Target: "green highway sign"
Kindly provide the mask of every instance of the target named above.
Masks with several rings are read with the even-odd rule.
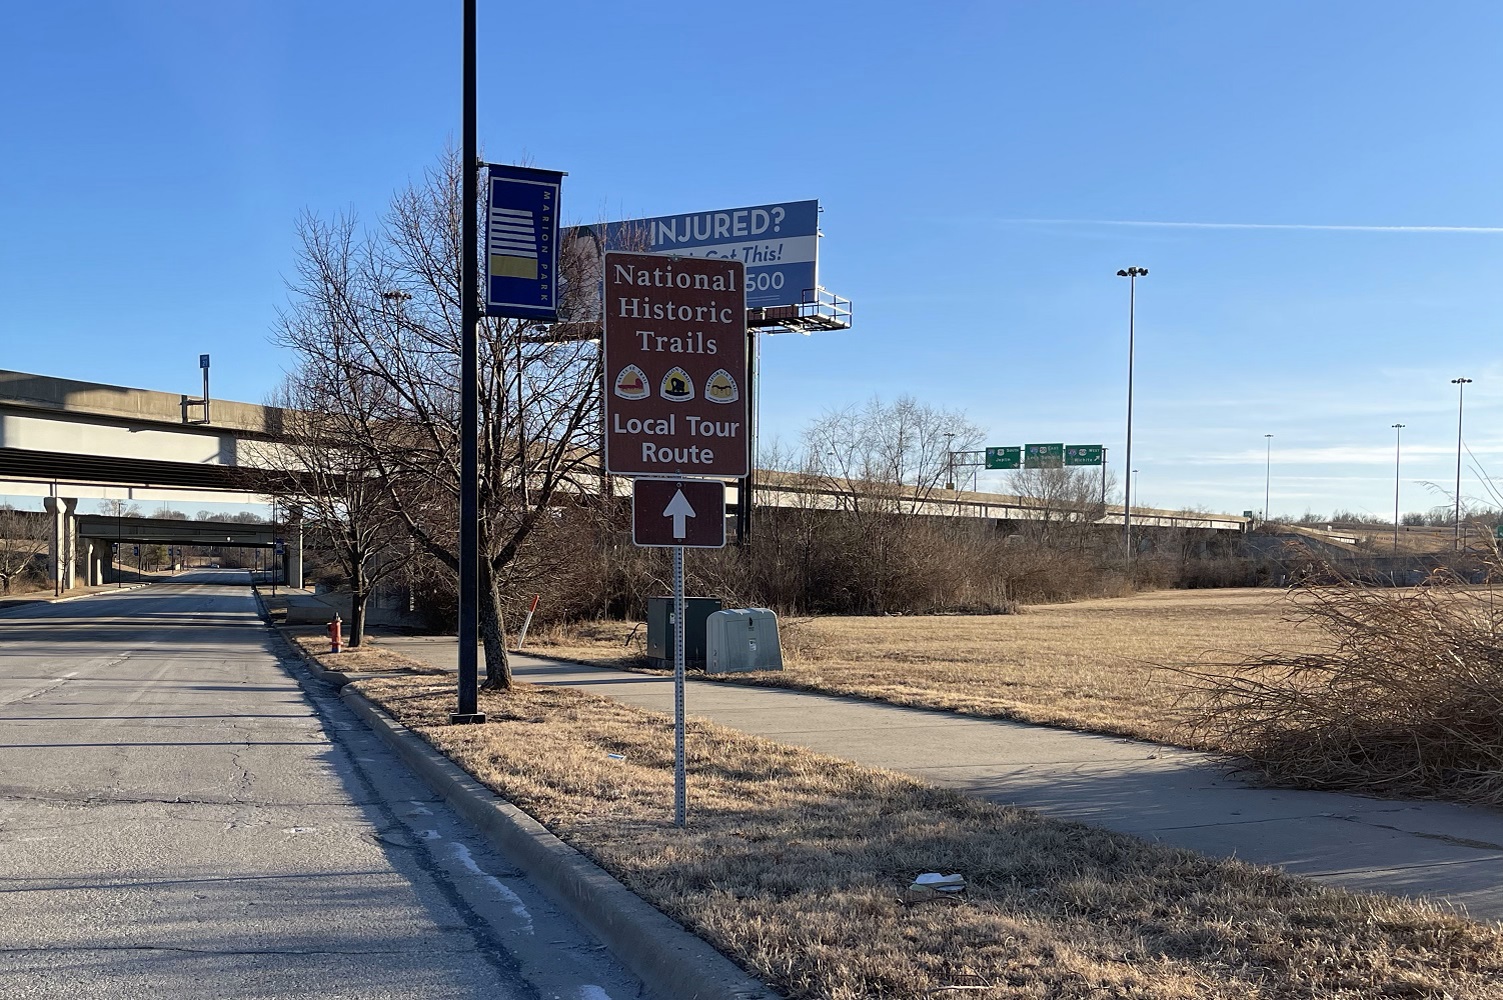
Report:
[[[1503,542],[1503,524],[1495,525],[1495,537],[1498,541]]]
[[[1057,468],[1063,466],[1065,445],[1061,444],[1028,444],[1024,446],[1024,468]]]
[[[1064,460],[1064,466],[1099,466],[1104,464],[1104,446],[1098,445],[1074,445],[1065,447]]]
[[[1021,465],[1021,447],[987,447],[985,451],[985,468],[989,470],[1010,469],[1019,469]]]

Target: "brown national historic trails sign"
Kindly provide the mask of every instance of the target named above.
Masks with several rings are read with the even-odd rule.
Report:
[[[606,468],[611,474],[735,478],[747,475],[749,445],[744,263],[732,260],[611,252],[604,257],[604,444]]]

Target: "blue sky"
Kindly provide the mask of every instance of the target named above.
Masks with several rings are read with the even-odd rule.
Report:
[[[1134,458],[1141,502],[1236,511],[1263,507],[1265,434],[1272,433],[1272,511],[1393,510],[1393,422],[1404,422],[1404,509],[1444,502],[1421,484],[1454,476],[1457,375],[1469,376],[1466,441],[1482,467],[1503,473],[1503,359],[1498,354],[1503,255],[1502,5],[1310,2],[792,3],[480,3],[480,134],[488,158],[567,170],[563,215],[579,223],[815,198],[823,203],[822,283],[856,303],[851,332],[770,338],[763,349],[763,433],[791,440],[825,408],[903,393],[968,412],[992,444],[1105,443],[1120,460],[1125,408],[1127,285],[1114,271],[1133,263],[1151,268],[1139,284]],[[293,261],[293,219],[304,209],[378,216],[393,190],[421,172],[459,131],[458,2],[58,2],[10,6],[0,49],[5,142],[0,175],[0,367],[192,393],[198,352],[213,352],[216,396],[259,401],[288,362],[267,340]],[[1464,494],[1482,496],[1469,463]]]

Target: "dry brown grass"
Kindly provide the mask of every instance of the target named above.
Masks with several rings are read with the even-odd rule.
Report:
[[[305,655],[315,660],[325,669],[349,674],[387,672],[432,674],[441,672],[436,668],[379,646],[369,638],[358,648],[347,647],[339,654],[331,654],[329,638],[323,626],[281,626],[280,630],[285,637],[299,647]]]
[[[682,831],[672,827],[672,737],[667,718],[573,690],[523,685],[506,694],[481,693],[482,726],[449,726],[452,686],[414,677],[359,681],[357,687],[493,788],[600,863],[635,891],[790,997],[847,1000],[936,996],[947,986],[993,984],[975,996],[1163,1000],[1421,997],[1503,998],[1503,934],[1417,902],[1352,894],[1232,861],[1220,861],[986,802],[698,721],[689,728],[690,825]],[[963,872],[972,888],[969,903],[898,904],[904,885],[921,871]]]
[[[1032,608],[1015,615],[973,616],[834,617],[783,621],[784,672],[717,676],[719,680],[846,694],[902,705],[946,709],[974,715],[1016,719],[1160,741],[1199,745],[1180,715],[1195,716],[1196,697],[1179,671],[1190,666],[1210,671],[1264,652],[1307,652],[1324,639],[1319,630],[1296,628],[1281,590],[1171,591]],[[640,644],[631,650],[623,645],[631,624],[595,622],[529,639],[536,652],[600,664],[641,667]]]

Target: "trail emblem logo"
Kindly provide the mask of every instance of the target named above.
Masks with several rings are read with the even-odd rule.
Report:
[[[666,399],[679,402],[691,400],[695,398],[694,382],[682,367],[675,367],[668,371],[661,382],[660,395]]]
[[[646,375],[637,365],[631,364],[622,369],[616,378],[614,386],[614,392],[616,396],[630,400],[638,400],[650,396],[650,389]]]
[[[735,380],[727,370],[722,368],[716,371],[707,381],[705,389],[705,398],[711,402],[724,404],[735,403],[739,398],[739,389]]]

